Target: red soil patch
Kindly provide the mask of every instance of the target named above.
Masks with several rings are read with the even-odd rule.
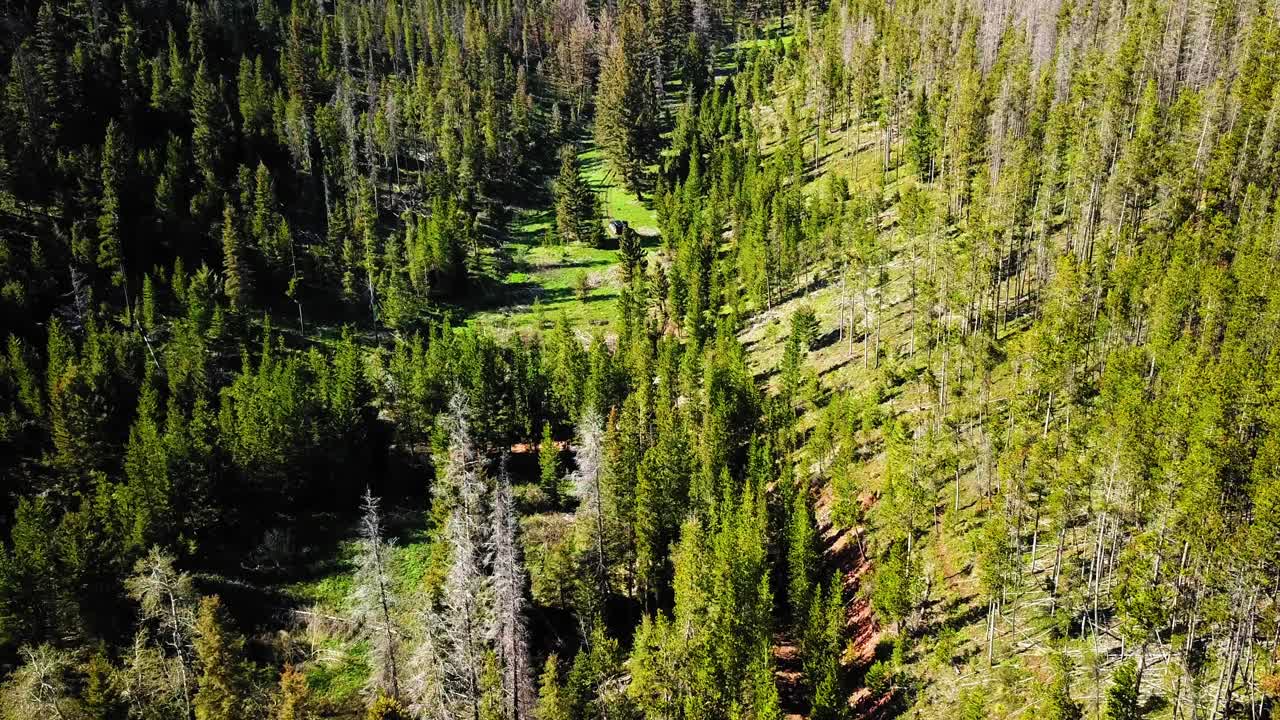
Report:
[[[849,643],[840,662],[846,667],[864,667],[872,661],[882,633],[875,620],[869,601],[860,590],[871,570],[871,564],[859,541],[867,528],[846,529],[836,528],[830,520],[834,497],[829,484],[823,486],[815,503],[815,513],[822,539],[824,556],[830,565],[841,572],[847,604],[845,622]],[[787,720],[803,719],[808,706],[797,649],[786,636],[775,637],[773,652],[780,697]],[[860,716],[876,716],[890,697],[872,697],[865,687],[854,690],[848,699],[849,706]],[[876,498],[869,494],[860,498],[865,508],[870,508]]]

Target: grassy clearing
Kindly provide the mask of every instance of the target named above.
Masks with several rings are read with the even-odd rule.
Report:
[[[305,666],[307,682],[322,705],[339,714],[345,709],[359,706],[369,673],[368,642],[358,636],[351,603],[358,543],[353,538],[338,544],[335,552],[315,567],[309,579],[283,588],[301,612],[302,631],[314,653]],[[393,593],[401,600],[394,612],[401,627],[413,627],[416,601],[426,587],[438,586],[442,580],[443,560],[438,546],[428,541],[426,530],[421,526],[422,510],[415,508],[401,508],[390,511],[386,518],[396,529],[389,562]]]
[[[617,253],[612,249],[591,248],[579,245],[545,246],[525,241],[512,241],[506,247],[511,259],[510,270],[501,279],[503,304],[473,314],[468,320],[472,323],[502,330],[548,329],[563,315],[574,327],[589,328],[608,326],[618,294]]]
[[[585,180],[600,196],[603,213],[607,219],[619,219],[625,221],[641,235],[658,235],[657,223],[650,195],[640,199],[623,187],[618,176],[609,169],[601,151],[593,143],[578,156]]]
[[[551,328],[562,316],[574,327],[588,331],[607,328],[614,315],[614,306],[619,294],[618,257],[615,247],[595,248],[579,245],[548,246],[544,244],[555,220],[551,207],[542,206],[517,210],[507,228],[507,239],[501,249],[507,260],[499,277],[498,303],[470,312],[469,323],[504,331],[525,331]],[[600,150],[589,142],[579,156],[585,180],[599,194],[604,216],[609,219],[620,219],[645,237],[651,252],[657,244],[657,221],[649,198],[640,199],[626,190],[608,169]]]

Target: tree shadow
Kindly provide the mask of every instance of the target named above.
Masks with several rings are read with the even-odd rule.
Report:
[[[607,168],[605,159],[598,155],[580,160],[580,169],[585,175],[604,167],[603,175],[605,182],[599,182],[589,178],[584,178],[586,185],[594,192],[599,195],[609,192],[620,192],[636,199],[646,210],[654,211],[653,192],[657,178],[655,173],[646,170],[640,179],[640,191],[638,195],[621,182],[610,182],[608,178],[617,174],[612,170]]]

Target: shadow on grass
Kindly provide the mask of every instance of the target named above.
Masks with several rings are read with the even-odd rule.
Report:
[[[515,305],[529,305],[536,301],[546,310],[561,303],[572,302],[587,305],[613,300],[613,295],[600,292],[600,288],[595,288],[584,297],[578,297],[576,289],[567,287],[555,288],[547,288],[535,282],[506,283],[500,292],[490,294],[479,298],[463,307],[466,311],[475,312],[492,311]]]
[[[548,207],[526,212],[522,215],[518,215],[510,219],[508,226],[508,236],[511,241],[537,245],[546,228],[535,228],[535,226],[553,224],[555,220],[554,210]]]
[[[638,196],[620,182],[616,182],[616,173],[612,170],[605,167],[605,159],[599,154],[581,159],[581,170],[588,187],[599,195],[610,190],[622,193],[629,198],[633,198],[648,211],[654,211],[652,192],[656,179],[656,174],[652,172],[646,172],[641,179],[641,191]],[[602,169],[603,182],[597,182],[590,177],[591,172]]]
[[[526,258],[524,262],[525,267],[524,272],[545,272],[561,270],[586,269],[615,265],[614,259],[606,258],[573,258],[547,265],[540,265],[530,264]]]

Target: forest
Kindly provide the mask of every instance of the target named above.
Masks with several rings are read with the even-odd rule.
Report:
[[[0,0],[0,720],[847,720],[862,719],[1211,720],[1280,718],[1280,4],[1249,0]]]

